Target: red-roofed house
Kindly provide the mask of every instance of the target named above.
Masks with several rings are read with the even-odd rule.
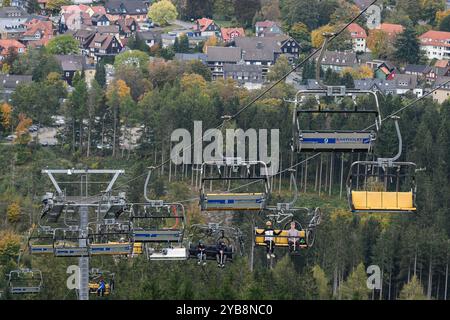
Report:
[[[25,45],[14,39],[0,39],[0,60],[4,60],[2,59],[7,55],[10,48],[14,48],[19,54],[25,53],[26,49]]]
[[[73,5],[61,6],[61,9],[60,14],[62,15],[68,13],[79,13],[84,12],[86,13],[89,9],[90,7],[86,5],[82,4],[78,5]]]
[[[220,28],[213,20],[206,18],[202,18],[195,21],[194,30],[195,36],[197,36],[210,37],[214,35],[217,37],[221,36],[220,35]]]
[[[355,23],[353,23],[349,25],[348,29],[350,33],[352,39],[353,49],[354,52],[366,52],[367,45],[366,47],[367,34],[365,30],[362,27]]]
[[[222,28],[221,30],[221,34],[223,41],[228,42],[233,41],[234,38],[239,37],[243,37],[245,36],[245,32],[243,28]]]
[[[20,40],[29,47],[29,45],[37,47],[45,46],[48,42],[54,35],[53,26],[51,21],[44,21],[37,19],[33,19],[26,23],[27,30],[22,36]]]
[[[446,59],[446,60],[450,59],[450,32],[436,31],[431,30],[419,36],[419,39],[421,44],[421,48],[429,59],[440,59],[438,60]]]
[[[382,23],[376,29],[383,31],[388,34],[389,37],[394,37],[403,32],[404,31],[404,27],[403,26],[398,24]]]

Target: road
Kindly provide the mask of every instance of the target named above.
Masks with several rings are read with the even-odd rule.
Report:
[[[173,24],[181,27],[185,29],[193,29],[194,25],[194,23],[190,22],[183,21],[179,20],[175,20],[171,23]]]

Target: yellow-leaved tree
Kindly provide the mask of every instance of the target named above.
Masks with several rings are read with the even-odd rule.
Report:
[[[322,46],[324,39],[323,33],[332,33],[335,31],[335,27],[328,24],[316,29],[311,32],[311,42],[313,47],[318,48]]]
[[[206,55],[209,46],[216,46],[218,42],[217,37],[213,35],[214,36],[209,37],[205,43],[203,47],[203,51]]]
[[[21,208],[19,203],[17,201],[13,201],[15,202],[10,203],[7,208],[7,218],[9,222],[14,223],[19,221],[20,219]]]
[[[1,122],[4,129],[9,129],[11,125],[12,109],[11,105],[7,104],[9,103],[4,102],[0,107],[1,115]]]
[[[162,0],[152,4],[149,9],[148,16],[153,22],[158,24],[162,26],[167,25],[172,21],[176,19],[178,15],[177,9],[173,3],[169,0]]]
[[[17,234],[12,231],[8,230],[0,231],[0,264],[6,264],[10,260],[16,260],[20,250],[20,238]]]
[[[19,116],[19,122],[16,128],[16,136],[17,136],[13,143],[15,143],[23,145],[26,145],[31,139],[28,129],[32,124],[32,120],[25,115],[24,113],[20,113]]]

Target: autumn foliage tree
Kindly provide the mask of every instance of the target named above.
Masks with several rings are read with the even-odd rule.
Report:
[[[206,55],[209,46],[216,46],[218,42],[218,41],[217,37],[213,35],[214,36],[209,37],[205,43],[203,49],[203,51]]]
[[[7,210],[7,217],[9,222],[14,223],[19,221],[20,219],[21,208],[19,203],[16,201],[15,201],[8,205]]]
[[[153,22],[163,26],[163,25],[167,25],[172,21],[176,19],[178,15],[177,9],[170,0],[162,0],[157,2],[153,3],[149,9],[148,16]]]
[[[6,130],[10,128],[11,127],[12,109],[11,105],[7,104],[9,103],[4,102],[0,107],[1,117],[1,123],[4,129]]]
[[[24,113],[20,113],[18,119],[19,117],[19,122],[16,128],[16,135],[17,137],[14,142],[18,144],[25,145],[31,140],[31,137],[29,133],[28,129],[32,124],[32,119],[28,118]]]

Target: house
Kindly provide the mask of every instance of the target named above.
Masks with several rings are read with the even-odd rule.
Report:
[[[291,63],[298,58],[300,50],[300,45],[293,38],[286,36],[275,36],[273,37],[239,37],[234,39],[234,46],[242,49],[242,59],[247,64],[263,65],[263,74],[266,75],[270,66],[276,63],[277,59],[282,55],[286,55]]]
[[[335,72],[339,73],[345,68],[352,68],[358,65],[359,62],[356,53],[352,52],[327,51],[326,51],[323,55],[321,63],[321,67],[323,71],[330,69]],[[317,60],[319,58],[316,58],[316,62]]]
[[[384,32],[388,35],[389,38],[395,38],[396,36],[404,31],[404,27],[402,25],[396,24],[385,23],[381,23],[376,29],[376,30],[380,30]]]
[[[139,27],[135,19],[133,18],[120,18],[114,23],[119,26],[119,31],[120,37],[124,38],[128,38],[132,36],[134,33],[138,31]]]
[[[112,35],[107,35],[96,33],[94,37],[91,41],[89,45],[89,52],[88,54],[96,63],[104,57],[110,56],[114,56],[120,53],[123,48],[122,43],[118,40],[116,36]]]
[[[404,69],[404,73],[410,75],[416,75],[419,77],[425,77],[425,76],[429,71],[432,67],[425,65],[420,65],[408,64],[410,65],[406,65]]]
[[[396,82],[396,94],[399,95],[403,95],[407,93],[408,92],[412,92],[414,93],[416,97],[420,98],[423,94],[423,89],[418,87],[418,76],[416,75],[397,74],[395,77],[394,81]]]
[[[206,61],[212,73],[212,80],[223,78],[223,68],[225,64],[236,64],[241,61],[241,48],[233,47],[223,47],[209,46],[207,52],[207,56]]]
[[[446,60],[450,59],[450,32],[438,31],[431,30],[419,36],[420,43],[422,51],[424,52],[428,59],[440,59],[438,60],[446,59]]]
[[[400,74],[395,77],[397,78],[391,80],[381,79],[363,79],[354,81],[355,89],[360,90],[369,91],[380,92],[385,95],[403,95],[411,91],[415,96],[419,98],[423,96],[423,89],[418,87],[418,77],[415,75],[408,75]]]
[[[450,66],[450,61],[448,60],[440,60],[436,61],[436,62],[434,66],[440,68],[446,68]]]
[[[148,2],[141,0],[107,0],[104,6],[108,15],[110,15],[110,19],[113,21],[117,20],[120,18],[134,18],[138,22],[144,22],[147,20],[148,8]]]
[[[26,46],[20,42],[14,39],[0,39],[0,61],[8,54],[9,50],[14,49],[18,54],[22,54],[26,52]]]
[[[89,46],[96,33],[96,32],[92,30],[81,29],[74,32],[73,31],[72,36],[80,43],[80,47],[81,53],[85,54],[86,56],[89,52]]]
[[[355,88],[355,89],[365,91],[381,92],[382,94],[387,95],[391,94],[392,95],[396,94],[396,84],[394,80],[374,79],[362,79],[358,80],[354,80]]]
[[[224,79],[232,79],[242,86],[249,90],[260,89],[265,81],[263,74],[263,67],[259,65],[235,64],[224,64],[223,69],[223,75]]]
[[[395,66],[391,63],[387,61],[385,61],[378,65],[374,72],[374,77],[378,79],[391,80],[393,80],[398,72]]]
[[[20,38],[27,29],[25,25],[28,20],[30,19],[30,15],[23,9],[18,7],[2,7],[0,10],[0,39],[16,39]]]
[[[224,42],[229,42],[234,40],[234,38],[239,37],[243,37],[245,36],[245,32],[243,28],[222,28],[221,31],[221,37]]]
[[[44,21],[37,19],[33,19],[26,23],[27,29],[19,40],[27,46],[40,47],[47,45],[48,41],[54,37],[53,25],[51,21]]]
[[[108,26],[111,24],[109,19],[106,14],[105,14],[96,13],[91,16],[91,25],[96,26]]]
[[[217,25],[213,20],[206,18],[203,18],[196,20],[194,26],[194,35],[196,36],[209,37],[213,36],[220,37],[220,26]]]
[[[207,59],[207,55],[202,53],[176,53],[174,59],[174,60],[181,61],[200,61],[205,64],[206,64]]]
[[[175,45],[175,39],[180,37],[183,34],[187,35],[190,49],[191,48],[193,48],[200,44],[205,42],[208,38],[207,37],[197,36],[193,36],[193,34],[188,32],[189,33],[184,33],[176,31],[174,31],[166,34],[162,34],[161,37],[161,41],[163,49],[164,48]]]
[[[262,37],[274,35],[283,35],[283,33],[280,26],[279,26],[277,22],[266,20],[267,21],[262,21],[256,22],[255,27],[255,33],[257,37]]]
[[[136,38],[139,40],[144,41],[147,46],[149,47],[153,47],[153,46],[161,41],[161,35],[158,33],[151,31],[138,31],[136,34]]]
[[[92,25],[92,20],[88,13],[84,12],[70,12],[62,15],[59,21],[59,25],[58,30],[60,33],[64,33],[69,30],[71,31],[75,31],[81,29],[83,25]]]
[[[442,77],[438,77],[436,81],[434,87],[435,91],[433,93],[433,100],[437,101],[438,103],[442,103],[446,101],[450,98],[450,77],[446,76]]]
[[[366,42],[367,40],[367,34],[365,30],[362,27],[355,23],[353,23],[348,26],[348,30],[350,33],[352,40],[353,47],[353,51],[357,53],[364,52],[366,52],[367,48]]]
[[[56,55],[54,56],[59,63],[63,72],[63,79],[72,87],[72,82],[74,75],[78,72],[83,72],[86,68],[87,63],[86,61],[86,57],[82,55]]]
[[[14,92],[19,85],[24,84],[31,83],[32,81],[32,76],[30,75],[16,75],[4,74],[0,74],[0,93],[4,101],[6,101],[10,102],[12,93]]]
[[[433,83],[440,77],[449,76],[450,74],[450,68],[448,67],[444,68],[436,67],[429,67],[425,72],[425,76],[427,83]]]

